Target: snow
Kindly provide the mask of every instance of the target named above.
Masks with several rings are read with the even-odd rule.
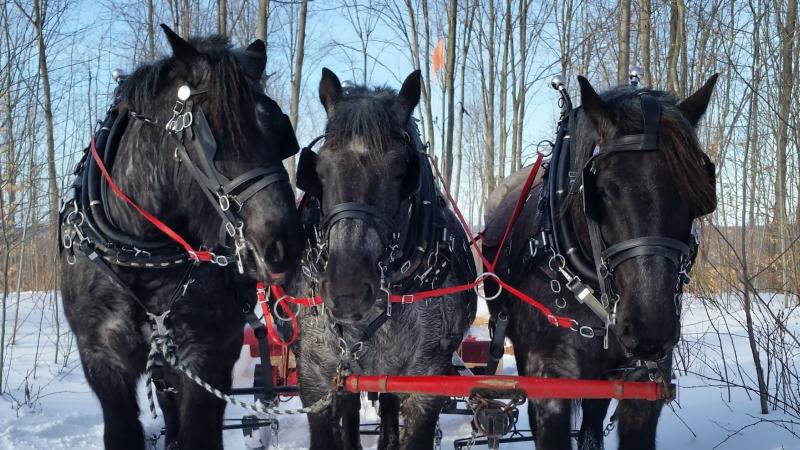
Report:
[[[65,320],[56,311],[53,293],[35,292],[20,295],[20,324],[15,345],[7,345],[3,378],[3,395],[0,399],[0,449],[102,449],[102,414],[98,403],[85,381],[76,349]],[[734,371],[730,356],[735,348],[746,384],[751,385],[755,376],[743,322],[743,314],[732,301],[724,317],[716,310],[709,308],[709,316],[700,299],[687,299],[684,318],[684,355],[690,355],[689,370],[695,374],[679,374],[679,398],[663,411],[658,430],[658,443],[660,449],[706,449],[749,450],[800,449],[800,442],[792,433],[800,433],[796,425],[783,423],[791,432],[775,423],[782,420],[791,422],[792,418],[777,411],[761,417],[756,397],[740,388],[730,387],[730,401],[727,387],[709,380],[714,377],[715,369],[727,363],[729,371]],[[280,418],[280,430],[275,448],[287,450],[308,448],[309,439],[304,416]],[[471,431],[468,417],[442,415],[441,421],[444,437],[442,448],[450,450],[454,439],[468,437]],[[151,420],[142,383],[139,390],[142,421],[149,436],[156,436],[163,425],[161,417]],[[244,356],[235,368],[237,386],[252,384],[252,360]],[[226,449],[246,449],[241,431],[225,432]],[[373,422],[378,419],[372,404],[363,399],[362,421]],[[723,329],[722,349],[711,325],[721,326],[724,318],[731,330]],[[516,374],[513,357],[505,356],[504,373]],[[232,419],[241,418],[245,411],[229,406],[225,415]],[[503,444],[504,449],[531,449],[531,443]],[[368,436],[361,439],[365,449],[376,447],[377,438]],[[527,429],[527,408],[521,407],[520,429]],[[606,438],[606,448],[616,448],[615,432]],[[794,317],[790,324],[792,329],[800,330],[800,317]],[[6,340],[12,332],[12,316],[6,322]],[[298,401],[293,399],[282,405],[290,408],[298,406]],[[9,312],[14,310],[16,296],[9,297]],[[159,450],[164,446],[160,440],[150,447]],[[780,298],[772,296],[771,302],[780,302]],[[612,401],[609,416],[615,407]]]

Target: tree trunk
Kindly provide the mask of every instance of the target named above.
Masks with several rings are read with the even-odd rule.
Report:
[[[54,130],[51,90],[44,33],[44,23],[43,19],[46,7],[44,0],[33,0],[34,23],[38,52],[39,71],[43,89],[43,99],[47,146],[47,165],[49,188],[50,212],[50,230],[51,242],[55,245],[57,238],[58,204],[58,188],[55,155]]]
[[[434,136],[433,119],[430,92],[430,56],[429,52],[430,42],[427,9],[427,0],[422,0],[423,4],[424,18],[426,22],[425,29],[428,30],[426,37],[425,64],[421,63],[422,55],[420,50],[419,35],[419,26],[416,17],[416,13],[412,4],[411,0],[405,0],[405,4],[407,9],[411,31],[411,51],[416,69],[424,70],[423,83],[421,92],[423,101],[424,115],[422,119],[425,132],[425,136],[429,145],[428,151],[431,156],[435,156],[434,149]]]
[[[305,32],[307,13],[308,0],[301,0],[297,34],[296,39],[296,52],[294,64],[294,76],[291,83],[290,122],[295,129],[297,128],[299,109],[299,103],[301,91],[303,61],[304,57],[304,50]],[[294,184],[295,176],[295,159],[294,156],[289,159],[288,168],[291,183]]]
[[[468,2],[466,6],[461,51],[461,61],[459,69],[459,97],[460,101],[458,111],[458,122],[457,126],[458,130],[457,136],[458,142],[456,153],[456,174],[454,198],[458,201],[460,188],[462,167],[463,153],[462,147],[464,130],[463,125],[464,114],[466,110],[465,99],[465,77],[473,25],[476,12],[478,8],[477,2]]]
[[[453,146],[455,99],[454,79],[455,75],[457,15],[457,0],[450,0],[448,11],[448,29],[446,54],[445,79],[445,93],[447,105],[447,110],[443,165],[445,182],[448,190],[451,188],[451,183],[453,168]]]
[[[684,0],[672,0],[671,5],[669,47],[667,58],[667,85],[669,89],[678,93],[680,98],[683,91],[678,76],[678,62],[681,54],[681,50],[684,45],[685,37],[683,34],[684,10]]]
[[[777,16],[780,45],[780,55],[781,65],[779,72],[777,116],[776,141],[776,177],[774,207],[774,219],[779,228],[783,228],[787,217],[786,212],[787,158],[788,132],[792,98],[796,81],[793,59],[794,49],[797,33],[797,0],[788,0],[785,22],[781,24],[781,17]]]
[[[651,5],[650,0],[640,0],[639,23],[639,34],[638,38],[640,54],[640,60],[639,62],[642,66],[644,72],[644,76],[648,81],[652,80],[651,64],[650,47],[651,19]],[[644,83],[644,79],[642,84],[652,85],[652,82]]]
[[[217,26],[218,34],[223,36],[227,36],[227,0],[217,0],[218,9],[217,22]]]
[[[265,58],[265,66],[269,69],[268,60],[269,51],[268,40],[268,27],[270,11],[270,0],[258,0],[258,20],[256,36],[257,39],[261,39],[264,43],[267,50]],[[267,73],[270,73],[267,68]]]
[[[496,64],[495,48],[496,44],[496,8],[494,0],[490,0],[489,3],[488,21],[487,25],[488,29],[488,34],[483,25],[483,20],[479,20],[480,41],[486,52],[488,60],[485,65],[482,57],[483,51],[479,52],[481,69],[480,77],[481,81],[485,118],[484,122],[486,145],[484,163],[484,183],[486,192],[491,192],[495,185],[494,169],[495,165],[495,98]]]
[[[501,68],[498,93],[499,97],[499,107],[498,111],[499,117],[498,162],[498,175],[499,179],[505,178],[505,170],[508,134],[507,125],[507,111],[509,50],[512,32],[511,21],[511,0],[506,0],[505,7],[504,18],[503,46],[500,69]]]
[[[619,49],[617,75],[617,80],[620,85],[626,84],[628,80],[628,75],[630,63],[630,29],[631,7],[630,0],[620,0],[618,5],[619,9],[618,37]]]
[[[154,7],[153,0],[146,0],[147,14],[147,59],[151,61],[155,60],[155,28]]]
[[[527,17],[530,4],[530,0],[520,0],[519,19],[520,23],[519,36],[519,57],[518,84],[515,103],[515,119],[514,123],[515,131],[512,138],[515,142],[515,154],[512,159],[512,171],[519,170],[522,166],[522,158],[523,144],[522,137],[524,129],[524,122],[527,90],[526,79],[528,56],[528,42]]]
[[[190,0],[183,0],[181,5],[181,16],[180,20],[181,26],[181,35],[184,39],[188,39],[191,31],[190,22]]]

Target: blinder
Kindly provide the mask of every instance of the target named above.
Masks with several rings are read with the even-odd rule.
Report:
[[[288,116],[283,112],[275,101],[266,95],[259,93],[256,96],[258,102],[264,103],[264,111],[267,115],[267,119],[265,124],[268,130],[277,143],[276,147],[278,152],[278,156],[282,161],[297,154],[300,149],[294,129]]]
[[[321,136],[316,139],[308,146],[303,148],[300,153],[296,174],[296,184],[298,188],[320,200],[322,196],[322,189],[320,181],[316,171],[316,166],[317,154],[311,149],[316,142],[325,136]]]

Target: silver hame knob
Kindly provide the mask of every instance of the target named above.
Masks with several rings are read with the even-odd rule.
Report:
[[[564,77],[563,76],[559,74],[560,75],[556,75],[551,79],[550,83],[552,88],[556,90],[560,90],[564,88],[565,86],[566,81]]]
[[[643,68],[639,66],[632,66],[629,72],[629,83],[634,86],[638,85],[643,78],[645,74]]]
[[[112,70],[111,75],[112,79],[116,82],[120,82],[125,76],[125,74],[122,69],[116,68]]]

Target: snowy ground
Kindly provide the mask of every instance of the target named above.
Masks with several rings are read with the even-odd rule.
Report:
[[[27,293],[20,297],[19,327],[15,344],[7,346],[2,390],[6,393],[0,399],[0,449],[102,449],[102,417],[99,405],[85,382],[75,348],[64,320],[57,322],[52,296],[45,293]],[[757,402],[742,389],[732,388],[728,399],[728,389],[696,375],[681,375],[678,381],[680,386],[678,400],[665,409],[659,424],[658,439],[660,449],[706,449],[751,450],[800,449],[800,442],[788,431],[769,422],[758,422],[764,418],[771,420],[792,420],[776,411],[766,416],[759,416]],[[731,328],[721,341],[726,354],[721,354],[717,335],[710,332],[712,323],[723,323],[722,318],[710,309],[710,319],[699,300],[689,300],[684,318],[685,353],[691,357],[690,371],[713,377],[713,368],[731,364],[729,355],[736,349],[744,378],[754,377],[745,334],[739,322],[743,314],[730,308],[725,318]],[[277,448],[285,450],[308,448],[308,433],[304,417],[281,418]],[[442,448],[451,449],[453,439],[470,435],[469,419],[462,416],[442,416],[441,423],[445,438]],[[148,433],[156,434],[162,425],[161,419],[151,420],[148,414],[142,385],[140,389],[143,422]],[[244,441],[239,431],[226,432],[226,449],[244,449]],[[364,420],[375,420],[375,411],[365,399]],[[513,358],[505,357],[505,373],[516,374]],[[227,417],[240,418],[243,411],[228,407]],[[606,448],[616,448],[615,433],[606,440]],[[376,439],[364,437],[364,448],[374,448]],[[525,408],[521,408],[521,428],[528,428]],[[511,449],[532,447],[530,443],[502,446]],[[7,342],[12,331],[10,316],[6,328]],[[800,317],[792,322],[792,329],[800,329]],[[11,295],[9,308],[12,312],[17,297]],[[237,370],[247,374],[247,368],[240,365]],[[800,434],[800,429],[789,427],[793,432]],[[248,380],[240,376],[240,382],[246,384]],[[292,408],[294,401],[284,405]],[[60,350],[56,359],[56,344]],[[160,441],[154,448],[161,449]]]

